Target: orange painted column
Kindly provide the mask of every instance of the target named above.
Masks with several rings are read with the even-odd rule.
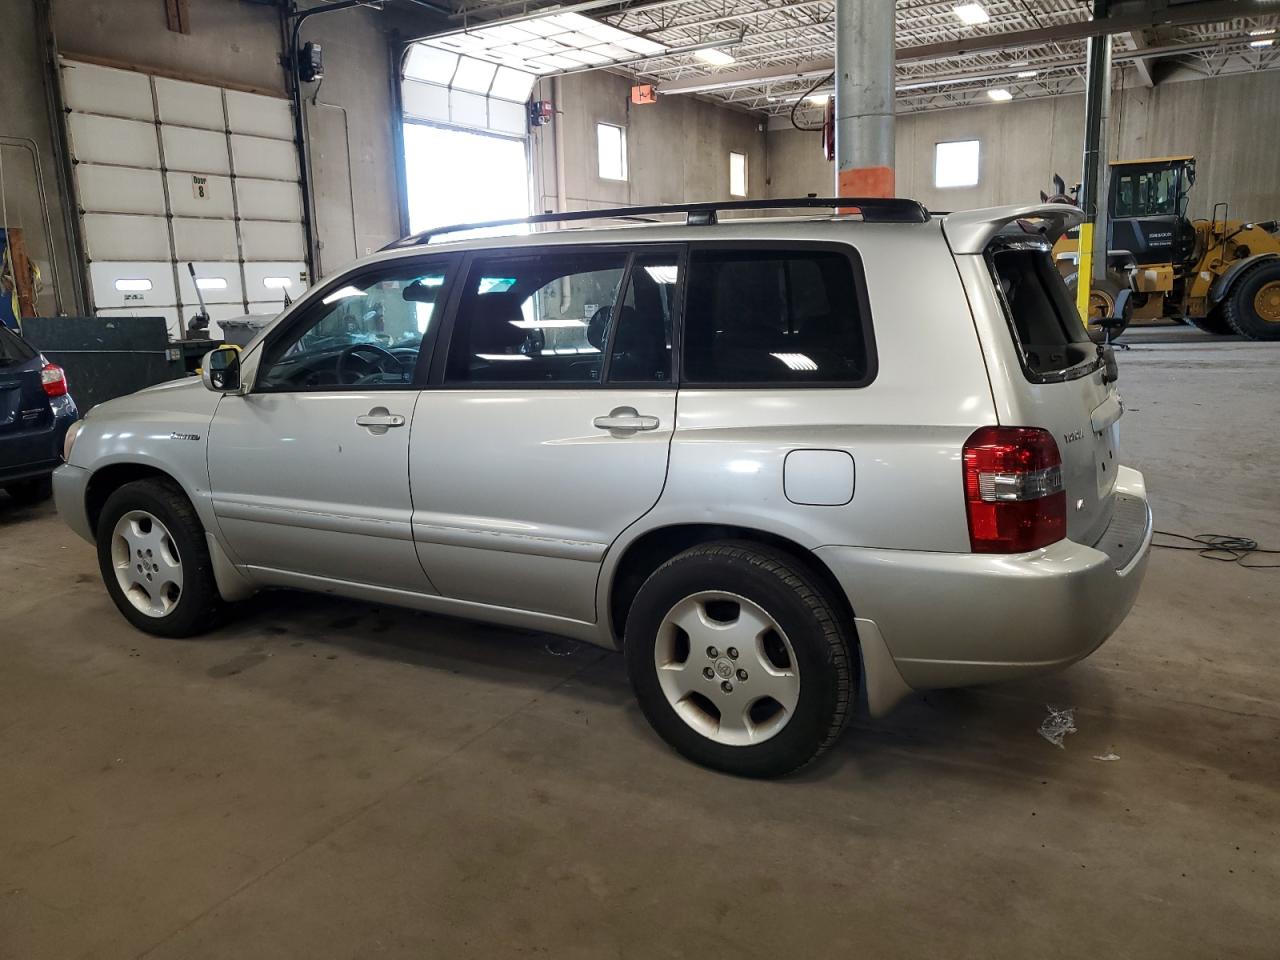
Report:
[[[838,195],[843,196],[870,197],[892,197],[896,196],[895,185],[895,171],[893,167],[883,166],[869,166],[842,170],[838,171]]]
[[[835,110],[836,190],[841,197],[895,197],[895,153],[894,134],[895,88],[895,0],[836,0]]]

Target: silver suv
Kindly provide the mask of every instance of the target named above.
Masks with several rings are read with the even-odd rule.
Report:
[[[180,637],[210,628],[225,604],[271,586],[320,591],[556,633],[624,652],[639,704],[655,729],[684,755],[721,771],[780,776],[811,760],[838,737],[859,695],[878,716],[911,690],[1013,679],[1066,666],[1096,649],[1128,614],[1143,577],[1152,528],[1142,475],[1119,462],[1114,359],[1087,336],[1048,253],[1053,240],[1080,216],[1073,206],[1008,207],[934,217],[913,201],[800,200],[598,211],[532,220],[681,215],[680,221],[457,240],[457,233],[412,236],[312,289],[242,351],[224,346],[206,357],[201,379],[169,383],[99,406],[70,432],[55,484],[60,513],[97,551],[107,591],[127,620],[151,633]],[[726,208],[822,207],[821,216],[720,219]]]

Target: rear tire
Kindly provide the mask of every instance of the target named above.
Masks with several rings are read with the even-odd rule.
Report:
[[[1280,261],[1267,261],[1249,268],[1233,285],[1222,312],[1230,326],[1235,332],[1252,340],[1263,341],[1280,340]]]
[[[35,479],[20,481],[6,485],[4,489],[15,502],[24,506],[33,505],[49,499],[52,495],[52,477],[44,477]]]
[[[813,760],[837,739],[850,715],[857,678],[850,624],[807,567],[792,556],[757,543],[717,542],[692,547],[663,564],[644,582],[629,611],[625,632],[625,650],[629,675],[642,711],[655,730],[676,750],[694,762],[735,775],[770,778],[789,774]]]
[[[138,629],[160,636],[180,638],[198,635],[217,625],[224,606],[216,586],[203,527],[189,500],[175,482],[161,479],[147,479],[124,484],[108,497],[99,518],[96,535],[99,564],[106,589],[122,614]]]
[[[1231,335],[1236,333],[1224,316],[1222,308],[1218,307],[1211,311],[1207,316],[1198,318],[1189,318],[1191,323],[1196,327],[1206,333],[1219,336]]]

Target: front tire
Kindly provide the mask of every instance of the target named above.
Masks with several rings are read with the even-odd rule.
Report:
[[[121,613],[137,628],[162,637],[189,637],[206,631],[217,624],[223,605],[216,586],[202,524],[180,486],[167,479],[147,479],[124,484],[109,496],[99,518],[96,540],[100,570],[108,592]]]
[[[1236,281],[1223,308],[1223,315],[1235,332],[1252,340],[1267,341],[1280,340],[1280,261],[1266,261],[1250,268]]]
[[[1193,317],[1189,320],[1195,327],[1208,334],[1220,336],[1231,335],[1235,332],[1224,316],[1224,311],[1219,307],[1214,309],[1203,317]]]
[[[655,730],[676,750],[696,763],[737,775],[771,778],[788,774],[812,761],[838,738],[849,716],[856,684],[851,626],[808,567],[787,554],[756,543],[718,542],[692,547],[659,567],[642,586],[630,609],[625,630],[625,650],[630,678],[642,711]]]

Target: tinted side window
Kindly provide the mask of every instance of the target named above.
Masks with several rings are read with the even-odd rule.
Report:
[[[850,258],[841,252],[823,250],[703,249],[691,253],[684,330],[684,374],[688,381],[705,383],[866,382],[870,370],[869,353]]]
[[[613,382],[662,382],[670,380],[673,323],[679,286],[679,261],[674,253],[638,254],[633,262],[626,292],[621,302],[616,323],[610,322],[611,332],[608,338],[610,353],[609,379]],[[604,340],[598,333],[593,342]]]
[[[549,252],[531,256],[480,257],[473,262],[459,304],[453,330],[446,373],[446,383],[492,382],[515,383],[599,383],[603,361],[603,336],[616,301],[627,258],[626,252]]]
[[[1048,253],[1039,249],[1003,249],[991,253],[991,262],[1005,308],[1013,326],[1026,370],[1033,375],[1056,374],[1096,359],[1096,350],[1086,333],[1065,283],[1053,264]]]

